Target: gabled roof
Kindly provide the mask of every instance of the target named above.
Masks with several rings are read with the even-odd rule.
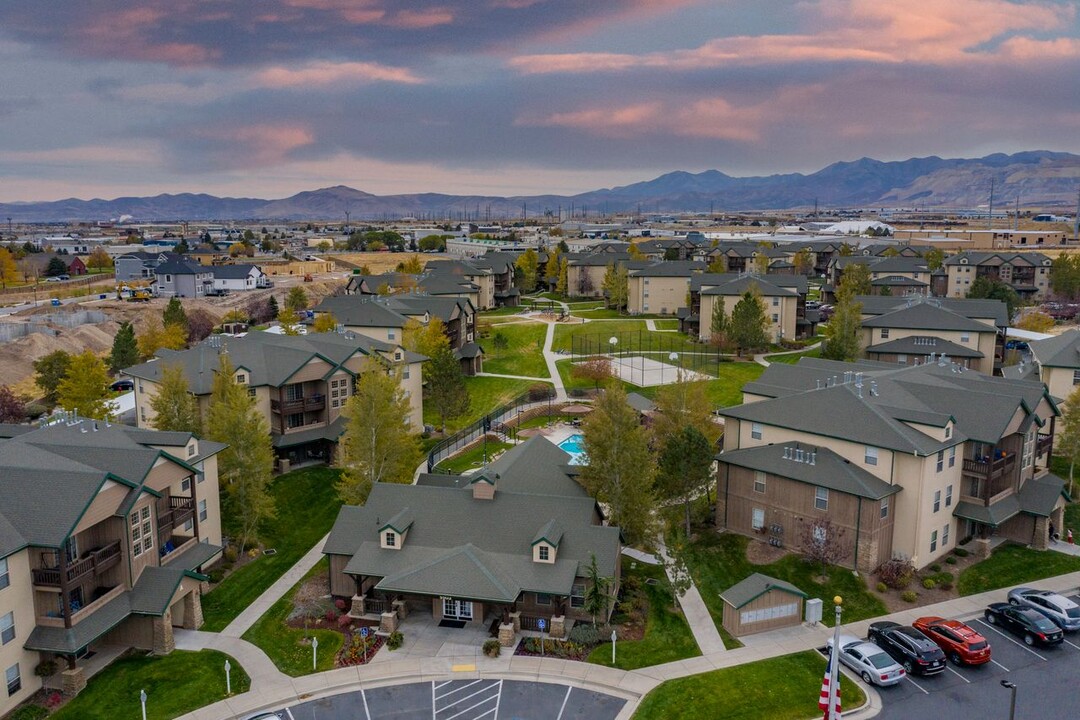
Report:
[[[971,319],[992,320],[999,329],[1008,326],[1007,304],[999,300],[956,298],[934,298],[930,299],[917,297],[861,295],[855,297],[855,301],[862,304],[862,315],[882,315],[908,306],[918,302],[927,302]]]
[[[945,266],[992,264],[998,265],[1007,263],[1030,266],[1047,266],[1050,262],[1048,257],[1039,253],[989,252],[966,251],[949,257],[943,262]]]
[[[1080,330],[1073,329],[1056,336],[1040,340],[1030,342],[1029,347],[1036,361],[1043,367],[1057,367],[1075,369],[1080,369]]]
[[[934,304],[921,301],[908,307],[902,307],[896,310],[864,320],[862,326],[869,328],[887,328],[950,331],[973,332],[978,333],[995,332],[994,328]]]
[[[262,274],[261,269],[254,265],[250,264],[237,264],[233,265],[222,265],[214,266],[210,269],[216,279],[245,279],[253,274],[258,275]]]
[[[715,456],[721,464],[734,465],[872,500],[878,500],[896,493],[903,489],[898,485],[891,485],[827,448],[795,442],[777,444],[726,451]]]
[[[379,529],[381,531],[388,529],[392,529],[399,533],[405,533],[412,525],[416,515],[407,507],[406,507],[384,523]]]
[[[743,275],[716,285],[702,285],[700,291],[701,295],[714,295],[733,296],[742,295],[748,291],[755,289],[761,295],[767,297],[779,296],[784,297],[797,297],[798,293],[794,291],[780,286],[772,281],[773,276],[765,276]]]
[[[555,519],[551,519],[543,526],[537,532],[531,544],[534,546],[538,543],[542,542],[546,542],[554,547],[558,547],[563,535],[563,531],[562,527]]]
[[[895,354],[928,355],[932,353],[939,354],[944,353],[953,358],[983,358],[984,354],[980,351],[969,348],[957,343],[932,336],[909,336],[909,337],[893,340],[866,347],[864,352],[874,354]]]
[[[706,267],[705,263],[698,261],[663,261],[640,268],[630,270],[629,275],[637,277],[688,277],[692,274],[704,271]]]
[[[790,583],[759,573],[753,574],[721,593],[720,597],[723,601],[737,609],[741,608],[771,590],[778,590],[804,598],[809,596],[805,593]]]
[[[369,296],[354,294],[328,297],[312,309],[316,313],[331,313],[340,324],[350,327],[403,328],[409,318],[389,308],[385,303],[377,302]]]

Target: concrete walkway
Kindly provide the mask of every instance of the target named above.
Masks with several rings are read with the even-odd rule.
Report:
[[[315,546],[237,616],[220,634],[228,637],[239,638],[279,599],[283,596],[312,569],[323,556],[322,549],[328,535],[318,541]]]
[[[801,353],[821,347],[821,341],[803,348],[795,350],[782,352],[755,354],[753,357],[755,362],[766,367],[772,364],[766,359],[767,356],[786,355],[792,355]]]
[[[1049,543],[1046,549],[1069,555],[1080,557],[1080,546],[1073,543],[1069,543],[1064,540],[1057,540],[1059,541]],[[1074,543],[1077,538],[1074,537]]]
[[[558,371],[556,360],[559,357],[552,351],[556,323],[551,321],[548,325],[543,348],[543,354],[549,373],[551,382],[553,383],[556,392],[555,401],[566,401],[568,397],[564,384]]]
[[[480,377],[491,377],[523,380],[546,383],[550,382],[550,378],[544,377],[520,376],[520,375],[501,374],[484,372],[479,372],[474,375]]]
[[[714,655],[726,652],[726,648],[709,611],[703,600],[697,587],[691,579],[689,588],[677,599],[702,655]],[[659,540],[658,552],[667,564],[671,561],[662,537]],[[670,579],[671,572],[667,570]]]
[[[280,684],[289,682],[289,678],[277,668],[265,653],[258,647],[244,640],[215,633],[175,629],[174,634],[176,649],[195,651],[210,649],[222,652],[232,657],[251,678],[251,689],[256,695],[265,690],[271,690]]]

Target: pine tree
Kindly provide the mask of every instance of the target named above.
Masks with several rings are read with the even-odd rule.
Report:
[[[59,384],[57,391],[58,403],[64,410],[75,411],[82,417],[98,419],[106,419],[111,416],[111,407],[108,402],[109,390],[109,377],[104,362],[91,351],[87,350],[71,357],[69,366],[63,380]]]
[[[201,418],[197,399],[190,391],[189,385],[182,367],[178,365],[166,365],[162,369],[156,395],[149,402],[155,414],[153,426],[156,430],[186,432],[201,434]]]
[[[276,319],[279,313],[279,307],[276,298],[271,295],[268,302],[270,315],[270,319]]]
[[[600,572],[595,553],[590,553],[591,557],[590,562],[586,569],[586,577],[587,581],[583,601],[583,610],[590,615],[595,626],[598,615],[603,622],[607,622],[609,610],[612,602],[611,593],[613,582],[612,578],[605,577]]]
[[[696,493],[703,489],[707,490],[711,479],[711,470],[715,452],[713,444],[693,425],[685,425],[681,430],[667,437],[660,455],[657,479],[657,492],[661,499],[682,503],[684,507],[684,525],[687,538],[691,533],[691,502]]]
[[[765,306],[755,289],[748,289],[734,307],[731,315],[728,334],[731,341],[737,349],[739,356],[745,351],[762,348],[768,345],[769,339],[767,330],[768,320],[765,310]]]
[[[122,322],[114,339],[109,359],[109,368],[111,372],[116,373],[139,362],[139,352],[133,325],[129,322]]]
[[[625,392],[620,384],[611,383],[594,404],[594,410],[583,420],[583,431],[588,464],[582,467],[581,480],[591,495],[609,508],[610,523],[620,527],[629,545],[649,542],[653,536],[654,481],[656,471],[655,460],[649,447],[648,432],[639,422],[638,413],[627,402]]]
[[[236,383],[234,369],[227,353],[222,353],[213,382],[206,429],[208,439],[228,446],[218,456],[219,479],[225,499],[225,515],[239,523],[240,553],[255,538],[259,524],[275,515],[274,500],[268,489],[275,462],[268,423],[262,414],[258,412],[244,385]]]
[[[187,315],[179,298],[173,296],[168,302],[163,311],[162,319],[165,326],[172,325],[183,327],[186,331],[188,323]]]
[[[441,429],[445,430],[446,420],[458,417],[468,411],[471,402],[460,363],[447,345],[439,349],[429,360],[424,370],[427,383],[427,400],[439,415]]]
[[[289,290],[286,296],[285,303],[286,308],[299,312],[307,309],[309,301],[306,291],[301,286],[295,286]]]
[[[357,381],[355,393],[349,400],[343,412],[347,419],[346,429],[338,444],[339,464],[343,472],[337,486],[342,501],[351,504],[363,504],[375,482],[409,483],[421,458],[417,437],[409,423],[411,411],[409,400],[400,385],[400,378],[397,374],[389,375],[377,361],[370,361]]]

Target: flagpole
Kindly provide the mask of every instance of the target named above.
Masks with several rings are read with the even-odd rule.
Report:
[[[838,595],[834,597],[835,611],[835,616],[833,646],[833,651],[830,655],[830,675],[828,708],[826,711],[825,720],[839,720],[841,716],[837,709],[839,697],[839,664],[838,659],[840,651],[839,641],[842,609],[842,597]]]

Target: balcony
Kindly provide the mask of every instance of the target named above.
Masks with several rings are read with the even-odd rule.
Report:
[[[1016,460],[1015,453],[992,461],[987,458],[971,459],[964,459],[963,464],[963,471],[984,478],[993,479],[1010,473],[1015,466]]]
[[[1042,456],[1047,454],[1051,449],[1053,442],[1053,436],[1040,434],[1037,438],[1036,447],[1036,456]]]
[[[182,526],[194,516],[194,500],[189,496],[172,495],[159,499],[158,504],[158,524],[159,546],[163,546],[163,539],[168,538],[174,528]]]
[[[271,411],[284,414],[292,414],[304,412],[311,412],[320,411],[325,408],[325,395],[312,395],[301,399],[283,400],[280,401],[275,399],[271,399]]]
[[[116,541],[101,548],[90,550],[80,559],[69,563],[66,569],[66,581],[68,585],[74,585],[90,576],[97,576],[119,564],[121,556],[120,542]],[[32,569],[32,584],[57,587],[61,587],[61,569],[57,567]]]

